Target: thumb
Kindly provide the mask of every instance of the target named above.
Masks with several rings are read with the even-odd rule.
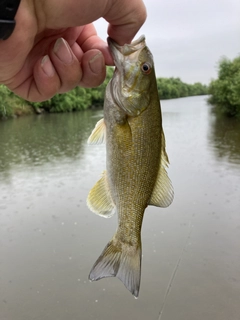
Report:
[[[109,22],[108,33],[111,38],[120,45],[124,45],[126,43],[130,43],[145,21],[147,16],[146,8],[142,0],[121,0],[117,1],[114,1],[114,5],[111,8],[103,18]]]

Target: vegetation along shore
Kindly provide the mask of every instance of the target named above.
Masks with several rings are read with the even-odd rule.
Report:
[[[210,96],[208,102],[215,106],[216,111],[230,117],[235,117],[240,119],[240,55],[234,59],[230,60],[225,57],[220,60],[218,64],[218,79],[211,81],[209,88],[209,92]]]
[[[218,64],[218,78],[211,81],[209,87],[198,82],[194,84],[189,84],[182,82],[180,78],[157,78],[157,82],[158,92],[161,100],[184,97],[210,94],[208,102],[214,106],[216,111],[230,117],[235,117],[240,119],[240,55],[232,60],[225,57],[220,60]],[[96,88],[85,88],[77,87],[73,90],[64,94],[58,94],[51,99],[43,102],[33,103],[20,98],[14,94],[3,85],[0,85],[0,119],[16,117],[29,114],[46,112],[51,113],[79,111],[90,108],[103,106],[105,89],[107,84],[112,77],[114,69],[108,66],[106,79],[103,84]]]
[[[103,107],[105,89],[107,84],[112,77],[114,68],[108,66],[107,71],[107,75],[103,84],[96,88],[85,88],[77,87],[73,90],[64,94],[58,94],[51,99],[43,102],[35,103],[29,102],[15,95],[3,85],[0,85],[0,119],[16,117],[28,114],[46,112],[50,113],[79,111],[95,107]],[[157,78],[157,83],[159,95],[161,100],[166,99],[176,98],[199,95],[204,95],[208,93],[208,87],[200,83],[188,84],[181,81],[180,78]]]

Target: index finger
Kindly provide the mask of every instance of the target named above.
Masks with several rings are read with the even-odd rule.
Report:
[[[78,38],[76,41],[84,52],[88,51],[92,49],[97,49],[101,51],[104,57],[106,65],[114,65],[114,63],[109,49],[108,44],[99,37],[98,38],[97,32],[93,24],[91,23],[92,24],[85,25],[82,29],[81,33],[80,33]]]

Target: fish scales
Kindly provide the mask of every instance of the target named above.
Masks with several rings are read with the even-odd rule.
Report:
[[[107,172],[112,172],[110,179],[110,189],[116,189],[116,203],[119,220],[119,227],[126,240],[129,229],[125,226],[130,220],[134,227],[132,228],[139,236],[144,210],[151,196],[152,191],[156,178],[159,165],[161,140],[156,138],[155,134],[159,131],[158,137],[160,137],[159,123],[160,119],[160,113],[158,108],[153,108],[149,107],[143,115],[139,115],[134,121],[126,121],[126,128],[122,129],[131,136],[132,140],[126,139],[131,141],[131,152],[129,152],[123,137],[124,133],[119,136],[119,140],[115,138],[115,135],[111,135],[112,138],[106,137],[107,149],[107,159],[112,160],[107,162]],[[144,120],[149,116],[145,113],[150,113],[155,112],[154,121],[150,123]],[[104,116],[111,123],[113,119],[108,119],[108,107],[104,111]],[[126,181],[128,181],[128,192],[126,192]],[[107,127],[108,121],[105,122]],[[154,135],[154,139],[150,139]],[[129,212],[133,212],[130,216]],[[141,169],[141,174],[138,173]],[[136,236],[132,233],[134,237]]]
[[[141,229],[145,209],[149,205],[164,207],[170,205],[173,199],[173,190],[171,182],[167,175],[166,168],[168,164],[168,159],[165,149],[165,140],[163,131],[160,105],[152,56],[146,45],[144,35],[129,45],[119,46],[113,40],[108,39],[109,44],[116,66],[114,74],[106,89],[104,107],[104,118],[98,122],[89,139],[88,143],[99,143],[105,141],[106,145],[106,171],[90,192],[87,201],[89,208],[94,212],[104,217],[111,217],[115,211],[118,215],[118,228],[115,234],[93,266],[89,276],[90,280],[98,280],[105,277],[115,276],[119,278],[133,295],[137,297],[139,293],[141,273],[141,258],[142,254],[141,243]]]

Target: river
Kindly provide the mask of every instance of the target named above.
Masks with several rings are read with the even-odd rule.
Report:
[[[98,179],[105,166],[105,146],[87,146],[86,141],[97,120],[102,117],[102,111],[89,111],[76,113],[29,116],[0,123],[0,320],[7,320],[104,320],[175,320],[240,320],[240,126],[240,122],[216,116],[206,102],[205,96],[162,101],[163,121],[169,158],[171,163],[168,171],[175,190],[174,204],[165,209],[148,207],[144,217],[142,235],[143,248],[142,277],[139,299],[135,300],[118,279],[110,278],[90,283],[88,279],[88,274],[94,262],[116,230],[117,218],[104,219],[90,212],[86,205],[86,198],[89,190]]]

